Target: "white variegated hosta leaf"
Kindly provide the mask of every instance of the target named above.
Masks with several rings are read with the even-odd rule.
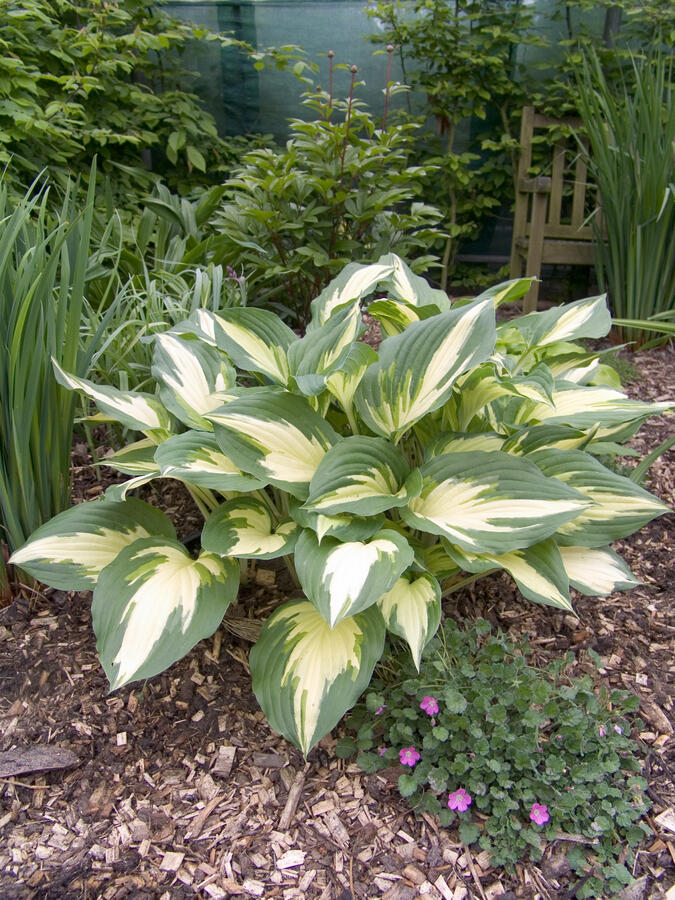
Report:
[[[313,300],[311,306],[311,320],[307,328],[307,334],[324,325],[344,304],[349,303],[359,306],[358,301],[372,292],[376,285],[393,272],[393,266],[389,264],[379,264],[365,265],[354,263],[350,263],[322,290],[318,297]]]
[[[421,561],[424,567],[436,578],[440,580],[444,580],[460,573],[460,568],[456,563],[454,559],[449,556],[441,542],[440,542],[424,549]]]
[[[559,544],[594,548],[603,547],[615,540],[628,536],[656,517],[670,511],[665,504],[629,479],[609,471],[604,465],[583,451],[548,449],[529,454],[528,459],[533,461],[545,475],[573,488],[588,499],[588,507],[572,520],[561,524],[556,536]]]
[[[277,315],[268,310],[253,308],[230,308],[211,315],[216,345],[228,355],[239,369],[261,373],[274,382],[287,386],[289,379],[289,367],[287,353],[291,345],[298,340],[293,331],[285,325]],[[202,328],[206,326],[206,316],[201,317]]]
[[[502,450],[517,455],[526,455],[539,449],[549,448],[568,449],[577,449],[586,445],[589,440],[589,436],[586,432],[563,425],[548,425],[544,424],[522,429],[517,432],[505,441]]]
[[[367,516],[376,514],[407,503],[410,498],[412,488],[422,488],[419,477],[415,486],[405,481],[410,475],[410,468],[406,460],[397,448],[386,439],[357,435],[344,438],[326,453],[313,476],[309,489],[309,496],[305,504],[306,509],[330,515],[349,513]]]
[[[543,347],[555,343],[583,338],[603,338],[611,329],[611,318],[607,305],[605,294],[554,307],[542,312],[533,312],[514,321],[515,326],[526,338],[531,346]]]
[[[556,379],[581,385],[587,385],[594,381],[600,369],[600,363],[598,357],[593,357],[589,360],[580,359],[578,353],[573,360],[565,359],[547,359],[547,364],[551,372]],[[620,381],[613,386],[620,388]]]
[[[335,515],[325,515],[308,510],[295,501],[289,505],[289,512],[292,518],[303,528],[310,529],[316,533],[319,543],[326,537],[333,537],[343,541],[364,541],[371,537],[382,528],[385,522],[384,514],[361,517],[347,514]]]
[[[413,322],[420,321],[421,317],[416,309],[407,303],[387,298],[372,301],[368,307],[368,314],[380,323],[383,337],[390,337],[402,333]]]
[[[465,433],[443,432],[431,441],[425,448],[425,460],[448,453],[461,452],[468,452],[479,450],[488,452],[502,449],[505,440],[504,436],[494,432],[476,433]]]
[[[493,351],[495,339],[494,308],[490,300],[442,313],[411,325],[404,333],[387,339],[381,343],[378,362],[367,369],[356,391],[355,400],[358,411],[368,426],[378,434],[396,440],[421,417],[441,406],[449,398],[456,376],[487,359]]]
[[[88,380],[70,374],[61,369],[56,361],[51,359],[56,379],[60,384],[69,389],[81,391],[94,401],[101,412],[110,418],[133,430],[166,433],[170,428],[170,418],[166,409],[154,396],[136,391],[124,392],[108,386],[96,384]]]
[[[288,357],[291,372],[300,391],[305,394],[312,395],[320,393],[325,387],[327,379],[331,372],[341,370],[344,358],[349,354],[349,350],[361,333],[365,330],[359,306],[358,304],[340,309],[326,324],[308,333],[289,348]]]
[[[445,291],[433,288],[423,277],[416,275],[404,261],[395,254],[391,253],[380,257],[377,263],[381,265],[392,265],[393,273],[381,280],[378,286],[380,291],[414,307],[435,307],[437,311],[445,311],[450,309],[451,303]]]
[[[155,471],[135,476],[123,482],[112,484],[105,490],[104,497],[107,502],[122,502],[128,499],[131,492],[161,476],[159,468]]]
[[[450,555],[454,557],[459,566],[469,572],[481,573],[496,568],[502,568],[512,576],[523,596],[534,602],[573,611],[569,594],[569,580],[558,548],[552,537],[531,546],[500,555],[488,554],[473,555],[444,542],[446,549]]]
[[[441,616],[441,590],[438,582],[431,574],[425,573],[412,581],[406,576],[399,578],[393,588],[380,598],[377,605],[381,612],[388,630],[402,638],[408,643],[415,665],[419,669],[422,651],[437,631]]]
[[[184,655],[200,640],[213,634],[238,591],[240,574],[239,566],[235,561],[204,552],[194,561],[179,542],[154,537],[141,539],[124,548],[101,573],[94,591],[92,610],[93,627],[97,638],[97,649],[112,690],[130,682],[158,674]]]
[[[475,451],[470,453],[450,453],[430,459],[420,469],[423,479],[422,494],[410,500],[407,508],[401,508],[401,514],[408,525],[417,529],[446,537],[450,542],[473,554],[490,553],[498,555],[528,546],[553,534],[561,526],[579,514],[589,503],[582,495],[554,479],[544,477],[539,469],[527,459],[498,451],[490,452]]]
[[[609,548],[597,549],[575,546],[560,546],[559,551],[571,585],[582,594],[594,596],[605,596],[617,591],[628,590],[642,583],[630,570],[623,559]]]
[[[204,549],[219,555],[246,558],[272,559],[292,552],[300,529],[295,521],[288,519],[275,525],[268,507],[260,500],[253,497],[241,497],[221,504],[209,517],[204,524],[201,542]]]
[[[520,299],[527,293],[535,279],[531,277],[523,278],[514,279],[492,286],[484,291],[475,298],[479,300],[492,299],[495,307],[508,302],[515,302]]]
[[[447,430],[459,432],[467,432],[474,421],[484,426],[487,421],[486,411],[492,403],[501,398],[514,396],[515,390],[509,381],[501,378],[496,372],[494,363],[490,361],[459,377],[456,382],[454,392],[449,401],[443,408],[443,417]]]
[[[160,468],[162,476],[174,478],[205,488],[222,491],[244,491],[255,490],[264,486],[266,482],[242,471],[221,450],[213,434],[201,431],[189,431],[182,434],[172,436],[156,448],[155,459]]]
[[[266,621],[259,639],[249,653],[254,692],[272,728],[302,750],[306,757],[310,749],[339,722],[369,684],[373,670],[383,651],[385,632],[383,619],[375,607],[342,621],[332,629],[311,603],[297,599],[280,606]]]
[[[62,590],[85,590],[93,588],[100,573],[117,555],[122,549],[139,539],[155,535],[175,539],[175,531],[169,518],[157,508],[135,499],[124,502],[93,501],[79,504],[59,514],[35,531],[23,547],[13,554],[9,563],[19,566],[41,582]]]
[[[396,581],[411,564],[414,557],[413,551],[403,536],[390,529],[383,529],[367,541],[340,542],[332,538],[325,538],[320,545],[314,532],[305,530],[300,534],[295,550],[295,564],[299,580],[307,597],[332,627],[345,618],[356,614],[374,604],[385,593],[392,588]]]
[[[148,438],[127,445],[111,455],[104,457],[101,462],[105,465],[132,476],[147,474],[154,474],[159,475],[159,468],[155,460],[156,442]]]
[[[153,357],[152,373],[159,383],[162,402],[184,424],[202,430],[211,430],[211,424],[204,418],[204,414],[218,407],[231,397],[227,390],[235,386],[235,372],[223,354],[216,348],[203,341],[177,333],[172,330],[156,335]]]
[[[242,470],[285,490],[302,500],[306,498],[310,481],[327,450],[338,440],[338,436],[322,416],[315,412],[305,398],[287,393],[268,391],[261,391],[249,397],[245,396],[229,402],[208,416],[214,424],[216,439],[221,448]]]
[[[367,344],[362,342],[355,342],[349,348],[345,356],[341,359],[339,368],[332,370],[325,380],[325,387],[330,394],[337,399],[345,411],[351,411],[353,406],[353,398],[357,387],[367,368],[377,360],[377,352]]]

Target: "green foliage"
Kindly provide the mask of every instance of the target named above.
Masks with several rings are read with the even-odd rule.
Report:
[[[672,64],[660,56],[634,63],[634,88],[626,86],[619,96],[614,95],[596,57],[587,63],[579,80],[579,102],[589,146],[588,163],[591,176],[597,185],[602,199],[602,222],[596,222],[596,266],[600,283],[607,286],[614,314],[621,320],[649,320],[653,315],[672,314],[675,308],[675,97],[671,77]],[[656,320],[651,326],[666,332],[675,330],[674,323]],[[621,329],[628,338],[641,339],[642,334],[628,324]]]
[[[10,164],[13,177],[27,185],[46,167],[50,180],[66,181],[70,171],[87,172],[95,155],[113,177],[126,201],[140,186],[143,193],[157,176],[146,171],[148,165],[177,188],[215,171],[228,160],[228,145],[219,138],[213,118],[202,109],[195,96],[175,86],[187,81],[179,57],[191,41],[217,42],[222,46],[236,46],[259,61],[265,56],[242,43],[173,18],[155,5],[151,7],[137,0],[125,0],[120,4],[94,0],[84,3],[69,0],[52,3],[36,0],[18,4],[15,0],[0,0],[0,165]],[[290,47],[285,54],[275,54],[280,64],[297,54]]]
[[[481,620],[464,632],[449,620],[425,651],[419,674],[404,651],[387,658],[377,672],[365,701],[349,718],[346,726],[357,734],[353,740],[343,739],[339,751],[343,757],[360,750],[358,761],[366,772],[399,763],[399,750],[412,746],[420,752],[421,760],[399,777],[399,789],[415,809],[438,815],[443,826],[459,827],[461,840],[489,851],[492,866],[510,866],[524,858],[540,859],[546,841],[556,840],[560,832],[583,836],[585,844],[567,844],[569,862],[577,873],[593,873],[578,895],[585,897],[612,897],[632,878],[618,857],[650,832],[639,820],[649,808],[638,750],[630,735],[630,720],[638,705],[635,695],[594,687],[591,677],[571,678],[565,674],[573,654],[537,670],[527,664],[528,645],[514,645],[503,634],[491,635],[489,623]],[[448,796],[463,789],[473,800],[464,812],[448,808]],[[533,803],[546,806],[549,819],[541,826],[529,818]],[[430,698],[437,702],[428,712]]]
[[[101,660],[114,688],[157,673],[213,629],[236,594],[236,560],[284,557],[303,594],[272,611],[250,656],[254,692],[274,728],[307,753],[367,688],[388,631],[406,641],[415,665],[440,624],[442,596],[496,568],[510,573],[526,599],[570,610],[570,587],[600,597],[639,583],[608,545],[666,511],[664,504],[629,480],[609,471],[591,455],[598,446],[627,439],[648,416],[666,411],[670,404],[633,402],[615,387],[606,387],[603,365],[574,341],[604,336],[612,323],[603,296],[495,324],[495,306],[524,297],[530,279],[509,282],[455,306],[391,253],[371,265],[350,264],[313,300],[307,333],[301,338],[271,311],[252,308],[196,309],[188,319],[154,337],[153,392],[127,391],[94,383],[54,365],[58,382],[92,399],[103,416],[145,436],[105,461],[132,478],[107,490],[102,500],[78,505],[39,528],[11,561],[52,584],[94,588],[94,623]],[[170,519],[141,501],[126,499],[130,491],[160,476],[182,480],[205,517],[201,553],[195,560],[177,543]],[[358,340],[364,329],[360,305],[375,295],[368,308],[386,335],[378,351]],[[459,692],[448,700],[460,715],[465,699]],[[489,711],[496,724],[504,720],[503,706]]]
[[[301,325],[307,321],[311,301],[344,266],[354,258],[371,259],[391,251],[415,259],[414,270],[422,272],[437,260],[426,252],[443,234],[438,228],[442,213],[419,199],[433,166],[409,165],[417,128],[413,123],[387,130],[377,129],[370,113],[354,96],[354,71],[349,99],[340,101],[321,91],[305,95],[305,105],[317,117],[311,121],[292,120],[291,136],[284,150],[260,149],[248,153],[225,185],[224,203],[215,221],[219,234],[211,243],[214,260],[246,273],[252,303],[276,310],[289,321]]]

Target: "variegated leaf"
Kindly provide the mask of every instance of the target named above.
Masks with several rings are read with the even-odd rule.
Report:
[[[387,298],[372,301],[368,307],[368,314],[380,323],[382,333],[384,337],[391,337],[405,331],[413,322],[420,321],[421,317],[416,309],[407,303]]]
[[[522,278],[514,279],[492,286],[479,294],[477,300],[492,299],[496,308],[506,302],[515,302],[520,299],[527,293],[535,279],[528,276],[528,278]]]
[[[171,421],[166,409],[154,396],[140,392],[124,392],[108,386],[96,384],[86,379],[69,374],[62,370],[53,358],[52,363],[56,379],[61,384],[68,389],[81,391],[93,400],[101,411],[110,418],[133,430],[166,433],[170,428]]]
[[[138,539],[156,535],[175,539],[175,531],[169,518],[157,508],[135,499],[114,503],[97,500],[79,504],[59,514],[35,531],[23,547],[14,553],[9,562],[22,568],[42,583],[64,590],[87,590],[93,588],[101,571],[112,562],[121,550]]]
[[[579,514],[589,504],[584,496],[553,479],[544,477],[535,465],[527,459],[498,451],[490,452],[475,451],[471,453],[451,453],[431,459],[422,466],[423,485],[421,493],[401,509],[401,515],[411,527],[445,537],[452,543],[473,554],[490,553],[498,555],[528,546],[550,536],[561,526]]]
[[[367,368],[377,360],[377,353],[373,348],[363,342],[355,342],[349,348],[346,354],[341,360],[339,369],[335,369],[326,377],[325,386],[328,392],[337,399],[345,411],[352,412],[354,394]]]
[[[632,534],[654,518],[669,511],[665,504],[629,479],[614,473],[583,451],[550,449],[536,451],[528,456],[546,476],[573,488],[587,498],[589,504],[575,519],[561,524],[556,536],[559,544],[594,548],[603,547],[615,540]]]
[[[295,521],[288,519],[275,525],[269,510],[263,502],[253,497],[241,497],[222,504],[211,514],[204,524],[201,542],[204,549],[219,555],[246,558],[272,559],[291,553],[295,545],[299,528]]]
[[[348,302],[358,306],[358,301],[372,292],[378,283],[393,273],[393,268],[392,264],[383,264],[363,265],[355,263],[350,263],[322,290],[318,297],[313,300],[311,306],[311,320],[307,328],[308,334],[325,324],[335,313],[342,306]]]
[[[431,574],[425,573],[412,581],[406,576],[399,578],[393,588],[380,598],[377,604],[383,617],[388,630],[402,638],[407,642],[416,666],[419,672],[422,651],[437,631],[441,616],[441,590],[437,580]]]
[[[202,430],[210,430],[212,426],[204,417],[205,413],[212,411],[232,396],[227,391],[235,386],[235,371],[219,350],[202,341],[169,330],[156,336],[151,374],[160,382],[160,395],[165,406],[184,424]]]
[[[383,529],[366,542],[357,541],[341,542],[327,537],[320,544],[312,531],[304,530],[299,537],[295,551],[295,564],[299,580],[307,596],[332,628],[345,618],[356,614],[372,605],[393,586],[402,573],[412,564],[414,553],[404,537],[391,529]]]
[[[425,460],[447,453],[462,452],[468,452],[479,450],[488,452],[502,449],[505,440],[504,436],[494,432],[476,433],[463,433],[443,432],[431,441],[425,449]]]
[[[159,467],[155,459],[155,453],[158,443],[148,438],[126,445],[118,451],[109,456],[104,457],[101,462],[106,465],[126,474],[134,476],[146,474],[154,474],[159,475]]]
[[[312,409],[309,403],[302,397],[280,392],[262,391],[250,397],[246,396],[233,400],[208,416],[214,424],[217,442],[221,448],[242,470],[286,490],[300,499],[306,498],[310,481],[327,450],[338,440],[338,436],[322,417]]]
[[[194,561],[179,542],[152,537],[138,540],[123,549],[101,573],[94,591],[92,610],[93,627],[97,638],[97,649],[112,690],[130,682],[158,674],[187,653],[198,641],[211,635],[218,627],[227,608],[237,595],[240,574],[237,562],[204,552]]]
[[[303,600],[289,601],[276,610],[265,622],[260,638],[249,653],[254,692],[272,728],[301,749],[305,756],[314,745],[336,725],[369,684],[374,667],[383,652],[385,631],[382,617],[374,607],[344,620],[332,629],[311,603]]]
[[[289,368],[287,353],[291,345],[298,340],[293,331],[285,325],[277,315],[268,310],[253,308],[231,308],[212,315],[214,336],[217,346],[227,353],[237,367],[248,372],[252,371],[261,373],[273,381],[286,386],[289,380]],[[202,328],[206,324],[202,316]]]
[[[456,311],[452,310],[413,324],[402,334],[387,339],[381,344],[378,362],[367,369],[355,393],[356,406],[363,419],[377,434],[397,440],[415,422],[427,413],[441,406],[449,397],[455,380],[459,374],[487,359],[493,350],[495,338],[494,309],[490,300],[468,305]]]
[[[642,583],[630,570],[622,558],[609,548],[597,549],[575,546],[561,546],[559,549],[566,572],[573,587],[583,594],[605,596],[617,591],[628,590]]]
[[[289,512],[294,521],[304,528],[311,529],[316,533],[319,543],[326,537],[332,537],[344,541],[364,541],[371,537],[382,528],[385,522],[385,515],[374,515],[366,517],[360,517],[346,514],[331,516],[325,515],[308,510],[294,501],[290,506]]]
[[[533,312],[512,322],[526,338],[531,346],[541,347],[555,343],[583,338],[602,338],[609,332],[611,325],[611,318],[607,305],[605,294],[554,307],[542,312]]]
[[[446,543],[446,550],[465,571],[480,573],[496,568],[502,568],[512,576],[524,597],[539,604],[548,605],[571,611],[572,607],[569,594],[569,582],[559,549],[552,537],[531,546],[500,555],[488,554],[475,555],[463,552],[458,548]]]
[[[570,449],[577,449],[586,445],[589,440],[589,436],[586,432],[563,425],[549,425],[545,424],[522,429],[505,441],[502,450],[518,455],[526,455],[536,450],[547,448]]]
[[[328,376],[331,372],[340,370],[344,359],[349,353],[351,347],[365,328],[358,304],[341,309],[324,325],[308,333],[289,348],[288,357],[290,368],[299,390],[306,395],[315,395],[324,390]]]
[[[161,474],[158,467],[155,471],[135,476],[123,482],[110,485],[105,491],[104,496],[106,502],[121,502],[129,499],[129,494],[133,491],[161,476]]]
[[[310,483],[309,496],[304,506],[310,510],[330,515],[345,513],[369,516],[406,504],[416,489],[421,489],[421,479],[406,481],[410,475],[410,467],[400,451],[389,442],[381,438],[356,435],[343,439],[328,451],[320,463]]]
[[[379,290],[414,307],[436,307],[436,311],[445,311],[450,309],[451,303],[445,291],[433,288],[423,277],[416,275],[404,261],[395,254],[391,253],[381,257],[378,261],[378,265],[391,265],[393,269],[392,274],[379,281]]]
[[[496,373],[494,363],[490,361],[457,378],[454,392],[449,401],[443,408],[443,420],[448,430],[459,432],[468,431],[474,422],[486,424],[486,410],[494,401],[515,395],[515,390],[508,380],[503,379]]]
[[[189,431],[182,434],[172,436],[156,448],[155,459],[161,470],[161,476],[175,478],[202,487],[220,491],[244,491],[255,490],[264,486],[267,482],[241,471],[228,456],[222,452],[213,433]]]

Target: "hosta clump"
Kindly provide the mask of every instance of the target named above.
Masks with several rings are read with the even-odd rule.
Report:
[[[599,296],[495,326],[495,306],[525,294],[528,280],[505,283],[464,304],[454,304],[391,254],[372,265],[351,264],[313,301],[311,323],[301,339],[270,311],[247,308],[195,312],[188,320],[156,337],[153,369],[156,393],[126,392],[95,384],[55,368],[60,383],[89,395],[103,415],[145,436],[106,461],[132,478],[107,490],[104,499],[78,505],[37,530],[11,561],[57,588],[93,589],[93,621],[100,656],[113,689],[158,673],[215,630],[239,589],[240,559],[289,558],[305,595],[274,610],[250,656],[254,692],[273,727],[307,753],[356,701],[369,682],[388,631],[405,639],[416,664],[440,624],[442,595],[467,577],[502,568],[511,574],[526,598],[570,610],[569,587],[600,596],[638,583],[609,545],[667,510],[657,498],[602,466],[593,456],[631,435],[647,416],[666,411],[668,404],[631,401],[609,379],[607,367],[572,341],[606,334],[611,324],[604,298]],[[205,517],[200,554],[194,559],[178,540],[167,516],[129,495],[134,488],[161,476],[184,481]],[[375,294],[368,311],[381,322],[385,337],[378,352],[361,341],[363,300]]]
[[[594,690],[591,677],[570,678],[565,670],[572,653],[540,670],[527,665],[528,645],[515,645],[502,634],[489,636],[490,624],[482,620],[464,632],[448,621],[424,651],[420,672],[404,654],[389,661],[347,723],[357,736],[340,740],[337,750],[344,757],[361,750],[357,760],[366,772],[401,764],[399,789],[415,809],[438,815],[442,825],[458,828],[461,841],[488,850],[492,866],[510,866],[524,858],[539,859],[547,841],[558,840],[561,834],[575,836],[575,841],[565,845],[570,866],[587,879],[575,894],[580,897],[614,897],[631,878],[625,854],[651,832],[639,822],[649,806],[635,742],[631,738],[628,716],[639,706],[636,696],[620,691]]]

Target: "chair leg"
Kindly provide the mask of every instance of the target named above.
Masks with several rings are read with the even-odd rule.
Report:
[[[534,276],[539,279],[541,272],[542,259],[543,255],[544,229],[546,220],[548,197],[548,193],[538,192],[533,194],[532,203],[532,219],[531,223],[526,264],[526,276]],[[526,295],[523,304],[524,313],[536,310],[539,290],[539,281],[535,281]]]

